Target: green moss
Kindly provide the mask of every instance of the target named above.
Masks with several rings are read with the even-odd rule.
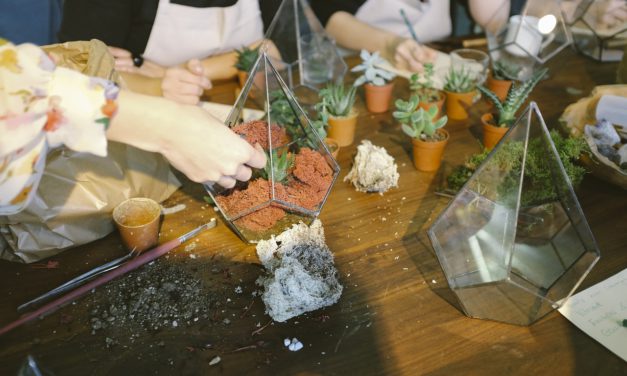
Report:
[[[524,188],[521,200],[523,206],[533,205],[557,199],[557,193],[553,184],[552,169],[549,164],[550,160],[546,155],[544,141],[538,138],[529,142],[524,174]],[[517,197],[511,194],[512,190],[518,189],[518,181],[522,167],[522,158],[524,151],[524,145],[522,141],[506,143],[500,150],[496,151],[490,163],[492,168],[508,172],[504,177],[496,190],[501,197]],[[587,152],[587,145],[582,138],[564,138],[554,129],[550,134],[568,177],[575,188],[580,184],[586,172],[585,168],[575,164],[583,152]],[[447,178],[449,188],[456,191],[460,190],[472,175],[488,156],[490,152],[486,150],[470,157],[462,166],[458,166]]]

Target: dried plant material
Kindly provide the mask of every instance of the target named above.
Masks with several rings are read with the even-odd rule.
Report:
[[[315,220],[310,227],[302,223],[297,224],[279,235],[268,240],[260,241],[257,246],[257,253],[262,263],[267,270],[268,276],[258,278],[257,283],[265,288],[262,298],[265,304],[267,313],[277,322],[282,322],[306,312],[312,311],[336,303],[340,296],[343,288],[339,283],[331,252],[325,242],[323,226],[319,220]]]
[[[358,147],[358,151],[354,161],[353,167],[344,180],[352,183],[359,192],[378,192],[382,194],[391,188],[398,186],[399,173],[393,157],[388,154],[385,148],[373,145],[369,140],[363,140]]]

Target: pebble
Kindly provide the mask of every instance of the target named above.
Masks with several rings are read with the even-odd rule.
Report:
[[[211,366],[218,364],[221,360],[220,356],[215,356],[209,363],[210,367]]]

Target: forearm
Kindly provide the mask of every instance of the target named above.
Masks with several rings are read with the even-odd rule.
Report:
[[[336,12],[331,17],[327,23],[326,30],[342,47],[357,50],[365,49],[371,52],[378,51],[383,52],[388,54],[394,50],[396,46],[403,38],[391,33],[369,25],[359,20],[349,13],[345,12]]]
[[[510,0],[469,0],[469,9],[472,17],[476,23],[486,30],[493,32],[497,31],[506,23],[509,16],[510,8]]]
[[[205,58],[201,62],[207,78],[213,81],[218,80],[230,79],[236,76],[237,70],[234,66],[237,60],[237,55],[235,51],[226,53]]]
[[[179,109],[182,105],[163,98],[139,94],[124,90],[118,96],[118,111],[112,119],[107,132],[107,139],[131,145],[140,149],[153,152],[159,152],[167,148],[167,141],[177,125],[184,126],[183,119],[173,120],[171,114],[180,113]]]

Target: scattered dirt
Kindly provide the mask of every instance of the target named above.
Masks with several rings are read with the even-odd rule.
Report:
[[[142,334],[149,332],[154,333],[164,329],[190,326],[200,322],[207,322],[218,303],[220,295],[206,287],[201,279],[189,272],[185,264],[172,263],[164,260],[153,262],[130,274],[101,288],[89,301],[90,322],[93,335],[101,331],[106,335],[105,343],[107,347],[128,341],[132,342]]]
[[[268,135],[268,126],[266,121],[258,120],[254,120],[249,122],[236,125],[231,129],[237,134],[242,136],[253,146],[257,143],[259,143],[263,149],[267,150],[269,148]],[[276,124],[272,124],[270,131],[272,135],[272,143],[273,149],[287,144],[289,140],[285,129]]]

